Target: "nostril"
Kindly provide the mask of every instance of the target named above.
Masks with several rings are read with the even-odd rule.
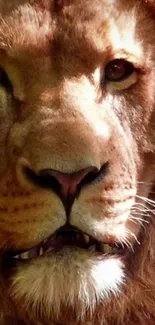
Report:
[[[25,173],[28,179],[36,185],[43,188],[50,189],[51,191],[51,189],[59,195],[61,185],[57,182],[57,180],[48,173],[44,171],[48,171],[47,170],[43,170],[38,173],[35,172],[31,169],[26,167],[25,169]]]
[[[96,174],[98,171],[98,169],[94,167],[89,167],[74,173],[63,173],[59,171],[50,169],[45,169],[40,171],[39,174],[41,177],[52,178],[59,184],[60,188],[60,193],[62,197],[66,200],[68,196],[72,197],[76,197],[78,193],[78,188],[84,179],[89,175]]]

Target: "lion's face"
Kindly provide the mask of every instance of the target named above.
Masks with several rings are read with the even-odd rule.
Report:
[[[153,32],[155,24],[147,8],[138,1],[129,1],[128,6],[124,0],[67,1],[59,4],[51,1],[2,0],[0,4],[0,62],[1,68],[0,109],[0,244],[2,259],[3,279],[6,295],[18,318],[47,323],[57,319],[63,323],[63,312],[76,322],[80,319],[90,319],[99,305],[105,306],[111,300],[111,314],[113,303],[127,288],[134,276],[134,268],[131,262],[138,254],[142,225],[148,221],[148,210],[143,199],[148,196],[154,181],[153,165],[154,157],[154,97],[155,81],[154,70],[155,36]],[[106,308],[103,315],[106,319]]]

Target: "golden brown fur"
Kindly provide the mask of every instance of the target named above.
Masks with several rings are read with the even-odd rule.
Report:
[[[0,325],[155,325],[155,234],[154,203],[143,198],[154,200],[155,164],[155,36],[154,1],[127,0],[74,0],[70,1],[38,0],[0,0],[0,66],[7,74],[13,87],[12,91],[0,85],[0,249],[1,253],[0,264]],[[114,268],[118,273],[115,284],[112,279],[115,273],[110,267],[113,276],[107,288],[106,283],[109,275],[102,276],[98,256],[79,250],[65,250],[61,257],[57,254],[37,259],[30,262],[12,263],[5,260],[5,254],[10,250],[25,250],[34,246],[48,237],[67,222],[62,202],[53,192],[35,185],[24,176],[23,167],[28,166],[36,172],[45,168],[57,169],[66,173],[72,173],[91,165],[100,168],[107,160],[110,166],[106,177],[84,189],[74,204],[70,217],[70,223],[90,235],[95,234],[97,241],[118,240],[128,246],[127,261],[119,259],[114,260]],[[106,64],[117,57],[126,59],[134,64],[137,70],[129,79],[119,83],[109,83],[101,86],[100,80]],[[113,266],[113,260],[108,259],[108,265]],[[105,277],[105,288],[101,285]]]

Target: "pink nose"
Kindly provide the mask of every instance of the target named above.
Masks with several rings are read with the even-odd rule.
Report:
[[[93,167],[89,167],[87,168],[74,173],[68,174],[70,173],[63,173],[56,170],[49,169],[40,171],[40,175],[48,177],[52,177],[59,183],[60,187],[60,194],[62,198],[66,201],[69,198],[74,198],[77,196],[78,190],[78,185],[80,185],[84,179],[87,175],[96,173],[97,171],[97,169]]]

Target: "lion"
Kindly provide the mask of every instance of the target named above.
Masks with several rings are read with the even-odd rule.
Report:
[[[0,325],[155,325],[155,188],[155,7],[153,1],[132,0],[0,0],[0,213]]]

